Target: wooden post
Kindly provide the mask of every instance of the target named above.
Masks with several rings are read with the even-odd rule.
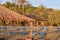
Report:
[[[34,23],[30,22],[31,29],[30,32],[31,30],[30,35],[32,38],[32,31],[33,25],[32,24]]]
[[[44,22],[42,21],[41,20],[41,25],[44,26]]]
[[[10,20],[10,26],[12,22]]]
[[[6,26],[10,25],[9,24],[9,20],[6,20]]]
[[[15,25],[15,19],[14,21],[14,27]]]
[[[27,22],[26,20],[26,25],[24,26],[27,26]]]
[[[33,22],[33,26],[35,27],[35,22]]]
[[[33,25],[35,28],[35,21],[33,21]]]
[[[17,27],[18,25],[18,20],[17,22]]]
[[[21,26],[21,19],[20,21],[20,28]]]
[[[41,21],[39,21],[39,26],[41,26]]]
[[[30,26],[30,22],[28,20],[28,28]],[[28,29],[29,31],[31,30],[29,29]]]
[[[0,20],[0,25],[2,28],[2,20]]]
[[[38,35],[38,21],[36,22],[37,26],[37,37]]]

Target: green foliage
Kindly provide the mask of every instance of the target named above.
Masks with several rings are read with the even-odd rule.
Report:
[[[25,11],[32,13],[35,8],[36,10],[36,7],[34,7],[30,4],[26,4],[25,7]]]

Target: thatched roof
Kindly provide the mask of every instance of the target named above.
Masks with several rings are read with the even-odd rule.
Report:
[[[46,21],[47,19],[37,16],[33,14],[28,14],[30,15],[25,15],[28,17],[34,19],[38,21]]]
[[[15,18],[15,17],[11,15],[11,11],[10,11],[6,8],[2,6],[0,6],[0,14],[3,18],[5,21],[5,19],[8,20],[14,20]]]
[[[0,14],[0,19],[4,19],[3,18]]]
[[[19,14],[13,11],[12,11],[5,7],[1,6],[0,7],[0,18],[6,19],[9,20],[16,20],[20,21],[24,20],[29,21],[36,21],[33,19],[31,19],[25,16]]]
[[[15,12],[14,11],[12,15],[18,15],[17,16],[18,18],[22,18],[23,20],[30,21],[35,21],[35,20],[30,18],[23,15],[21,15]],[[15,13],[16,14],[14,14],[14,13]]]

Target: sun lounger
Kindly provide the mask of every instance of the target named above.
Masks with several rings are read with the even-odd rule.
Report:
[[[33,31],[32,34],[33,36],[38,35],[36,34],[38,33]]]
[[[17,31],[21,30],[19,29],[21,28],[16,28]]]
[[[30,29],[32,27],[29,26],[27,27],[26,28],[26,29]]]
[[[8,32],[3,32],[3,34],[8,34]]]
[[[9,32],[9,34],[13,35],[17,33],[15,32]]]
[[[40,31],[44,29],[42,27],[38,27],[38,31]]]
[[[27,35],[29,33],[25,32],[19,32],[20,35]]]
[[[58,27],[55,28],[56,31],[60,30],[60,28]]]
[[[48,28],[46,27],[43,28],[45,29],[43,30],[48,31]]]
[[[44,32],[39,32],[40,37],[41,36],[45,36],[47,34]]]
[[[25,30],[26,30],[26,27],[24,26],[20,29]]]

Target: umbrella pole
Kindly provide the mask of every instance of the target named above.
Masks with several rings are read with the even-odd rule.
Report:
[[[20,28],[21,26],[21,19],[20,21]]]
[[[24,26],[27,26],[27,21],[26,23],[25,21],[26,25]]]
[[[27,21],[26,23],[26,27],[29,27],[27,25]],[[26,30],[25,29],[25,31],[26,31]]]
[[[30,24],[31,30],[30,28],[31,33],[30,31],[30,35],[32,38],[32,30],[33,24],[31,20]]]
[[[15,19],[14,21],[14,27],[15,25]]]
[[[2,26],[2,20],[0,20],[1,23],[0,24],[1,28]]]
[[[18,20],[17,22],[17,27],[18,25]]]
[[[38,35],[38,21],[36,22],[37,24],[37,37]]]
[[[10,20],[10,24],[11,26],[11,22]]]
[[[30,22],[28,20],[28,26],[26,27],[29,27],[30,26]],[[30,29],[27,30],[30,31]]]

